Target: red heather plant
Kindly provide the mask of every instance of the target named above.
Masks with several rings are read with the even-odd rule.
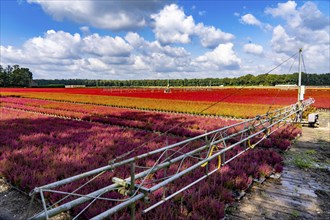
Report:
[[[260,143],[261,148],[262,147],[269,148],[273,147],[273,143],[271,138],[268,138],[266,139]]]
[[[234,185],[235,189],[242,190],[244,190],[248,188],[248,178],[245,173],[240,174],[242,175],[237,176],[234,180]]]
[[[218,199],[204,198],[204,199],[200,201],[196,201],[193,206],[193,213],[191,217],[191,219],[220,219],[224,217],[224,210],[225,206],[223,202],[219,202],[221,201]]]
[[[274,139],[272,140],[274,147],[278,148],[279,149],[284,151],[288,149],[291,145],[291,144],[290,140],[286,139],[278,138],[279,139]]]
[[[283,165],[281,164],[276,164],[274,167],[275,174],[276,173],[281,173],[283,170]]]
[[[267,164],[261,164],[263,165],[259,166],[259,173],[261,177],[266,177],[270,176],[271,172],[272,174],[273,168]]]

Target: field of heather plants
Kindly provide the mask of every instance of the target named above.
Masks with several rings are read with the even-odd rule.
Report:
[[[177,88],[172,88],[170,93],[164,93],[164,88],[87,88],[66,89],[58,88],[45,88],[41,89],[37,88],[26,88],[22,89],[16,88],[2,88],[2,94],[14,94],[25,95],[38,93],[59,94],[78,94],[102,96],[109,96],[138,98],[153,99],[178,100],[187,101],[195,101],[216,102],[220,100],[227,103],[256,104],[288,105],[293,103],[296,101],[297,89],[293,88],[259,87],[246,87],[242,88],[238,87],[231,87],[227,88],[187,88],[183,89]],[[330,88],[322,87],[308,87],[306,91],[305,98],[312,97],[317,101],[315,106],[319,108],[330,108],[330,103],[329,98]],[[39,96],[45,98],[48,96]]]
[[[7,107],[1,107],[2,119],[0,125],[3,132],[0,141],[2,147],[0,151],[1,158],[0,173],[11,182],[23,190],[28,192],[35,187],[68,177],[86,171],[106,165],[108,161],[121,154],[148,142],[144,147],[139,149],[138,154],[159,148],[167,143],[175,143],[186,138],[180,130],[174,131],[169,135],[160,136],[158,132],[156,133],[139,129],[132,129],[127,126],[123,128],[115,125],[110,126],[106,123],[79,121],[44,115],[35,110],[24,111]],[[292,127],[288,130],[282,130],[275,134],[265,142],[262,148],[251,151],[221,169],[219,175],[212,175],[208,180],[208,187],[199,186],[191,189],[182,195],[186,203],[187,212],[195,218],[223,216],[225,205],[234,200],[236,191],[247,189],[254,179],[263,176],[268,176],[275,171],[279,173],[282,169],[282,157],[275,148],[287,149],[290,145],[290,141],[283,141],[292,139],[299,133],[299,129]],[[178,216],[184,217],[187,213],[183,213],[178,209],[174,209],[177,205],[177,199],[169,202],[164,206],[147,215],[152,219],[160,215],[166,218],[174,218]],[[110,205],[106,202],[99,202],[84,214],[84,219],[95,215]],[[111,176],[108,175],[98,179],[93,186],[80,191],[80,193],[87,193],[104,186]],[[209,121],[221,127],[233,121],[214,119]],[[71,191],[78,186],[73,184],[61,190]],[[183,186],[191,178],[188,174],[182,181]],[[230,154],[234,154],[242,149],[236,146]],[[199,176],[204,173],[200,170],[195,172],[193,176]],[[181,185],[171,186],[171,191],[175,191]],[[57,197],[53,195],[49,200],[56,201]],[[210,203],[214,212],[208,212]],[[73,210],[77,214],[82,208]],[[192,163],[187,159],[186,164]],[[123,176],[129,174],[123,172]],[[163,195],[160,191],[158,196]]]
[[[12,96],[29,98],[45,100],[62,101],[73,103],[85,103],[116,107],[120,107],[143,110],[162,111],[196,114],[223,116],[241,118],[248,118],[256,115],[265,113],[270,109],[276,109],[282,106],[288,105],[296,102],[297,91],[294,89],[285,89],[269,88],[265,89],[255,88],[237,88],[215,89],[172,89],[170,93],[164,93],[164,89],[152,89],[148,88],[130,89],[117,89],[86,88],[82,89],[2,89],[1,96]],[[319,108],[330,109],[330,89],[326,88],[314,88],[307,90],[305,97],[312,97],[316,100],[315,107]],[[217,105],[213,105],[216,101]]]
[[[241,120],[226,119],[212,115],[220,115],[222,111],[209,112],[212,116],[173,113],[171,109],[149,108],[145,105],[151,102],[157,106],[174,106],[195,107],[196,112],[213,102],[209,95],[209,100],[200,100],[210,91],[202,91],[200,96],[196,96],[197,91],[173,91],[170,95],[189,93],[187,100],[164,98],[166,94],[158,92],[159,98],[152,97],[150,90],[127,90],[124,96],[120,90],[79,89],[67,90],[6,89],[1,92],[0,103],[0,125],[2,132],[0,139],[0,175],[25,192],[29,192],[35,187],[43,185],[106,165],[111,160],[133,149],[139,148],[132,156],[148,152],[210,131],[236,123]],[[282,171],[283,161],[281,153],[289,148],[293,139],[301,132],[299,128],[290,125],[286,125],[270,136],[255,149],[247,152],[235,160],[221,168],[218,174],[210,176],[205,182],[189,189],[176,198],[167,202],[161,207],[147,214],[148,219],[162,218],[173,219],[178,217],[196,219],[212,219],[224,216],[226,205],[231,203],[240,192],[249,188],[253,180],[267,177],[273,173]],[[241,99],[237,97],[220,106],[230,105],[230,112],[225,116],[237,116],[233,106],[237,105],[237,111],[246,112],[239,117],[250,117],[254,114],[263,113],[270,109],[266,98],[256,99],[258,103],[238,103]],[[83,218],[87,219],[105,210],[114,203],[107,201],[98,201],[84,213]],[[79,193],[85,194],[102,187],[106,185],[112,174],[110,173],[95,181],[92,186],[81,189]],[[190,181],[191,174],[182,178],[182,183],[174,185],[169,189],[169,193],[175,191]],[[73,191],[80,182],[63,187],[62,191]],[[227,155],[234,155],[243,150],[242,146],[236,146]],[[59,198],[53,194],[45,194],[50,203],[55,201]],[[129,214],[125,211],[117,214],[116,218],[128,218]],[[204,171],[200,169],[192,174],[194,178],[202,176]],[[156,201],[162,196],[163,192],[159,191],[150,201]],[[278,99],[272,109],[286,104],[287,100],[280,103]],[[72,214],[78,213],[85,207],[81,206],[73,210]],[[186,159],[181,167],[191,165],[192,161]],[[149,166],[155,161],[145,161],[145,166]],[[141,210],[145,206],[141,203],[137,203]],[[122,177],[130,175],[123,170]],[[168,174],[175,173],[174,169],[168,171]],[[141,94],[149,95],[150,97],[141,97]],[[155,110],[167,110],[167,112],[153,111]],[[117,197],[112,192],[111,197]],[[214,94],[213,100],[218,95]],[[138,218],[146,218],[139,215]],[[238,91],[233,92],[237,95]]]

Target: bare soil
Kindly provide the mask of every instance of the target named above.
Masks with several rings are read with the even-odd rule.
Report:
[[[31,211],[29,214],[27,213],[30,202],[30,200],[29,196],[21,192],[13,187],[4,180],[6,179],[1,178],[0,181],[0,220],[7,220],[26,219],[39,211],[41,211],[41,206],[42,205],[37,202],[34,203],[31,207]]]
[[[290,150],[285,153],[285,167],[280,179],[269,179],[262,184],[254,184],[250,191],[243,199],[232,206],[228,209],[226,219],[330,219],[330,207],[329,205],[330,197],[330,111],[319,112],[320,124],[317,128],[305,127],[302,128],[303,132],[301,136]]]

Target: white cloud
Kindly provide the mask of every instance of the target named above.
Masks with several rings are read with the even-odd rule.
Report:
[[[234,35],[229,33],[224,32],[219,29],[212,26],[206,26],[202,23],[199,23],[196,25],[192,16],[187,16],[184,12],[183,8],[179,8],[175,3],[171,5],[167,6],[157,14],[150,15],[154,22],[154,29],[155,35],[158,40],[161,44],[180,43],[186,44],[191,42],[191,37],[194,36],[200,37],[199,38],[203,47],[212,48],[217,47],[220,43],[224,43],[228,42],[234,38]]]
[[[227,43],[225,44],[221,44],[212,51],[208,52],[207,51],[204,55],[200,56],[195,59],[195,65],[203,67],[203,69],[210,70],[238,69],[240,68],[241,60],[236,54],[233,50],[233,46],[235,46],[231,43]]]
[[[44,57],[43,56],[61,59],[62,58],[72,58],[76,57],[76,50],[78,49],[81,39],[80,35],[78,34],[71,35],[71,34],[61,31],[57,32],[53,30],[50,30],[45,33],[45,38],[39,37],[33,38],[25,43],[24,46],[25,51],[29,52],[32,54],[39,52],[38,56]]]
[[[61,31],[48,30],[43,37],[35,37],[28,40],[24,43],[21,49],[17,49],[13,47],[9,46],[7,47],[1,46],[2,59],[9,61],[9,62],[14,61],[34,64],[42,62],[47,63],[47,64],[52,63],[67,64],[73,62],[70,60],[79,58],[79,49],[81,45],[81,38],[79,34],[72,35],[68,33]]]
[[[285,3],[278,3],[278,7],[276,8],[266,8],[265,12],[266,14],[270,14],[275,17],[281,17],[287,20],[292,27],[297,27],[301,21],[298,11],[296,9],[297,4],[293,1],[289,1]]]
[[[119,37],[113,38],[109,36],[102,37],[97,34],[90,35],[82,38],[78,33],[72,34],[62,31],[49,30],[42,36],[31,38],[24,43],[21,48],[16,48],[9,46],[6,47],[1,45],[0,50],[2,55],[1,59],[1,63],[12,64],[18,64],[29,67],[33,70],[35,78],[89,78],[98,73],[101,78],[111,73],[115,73],[114,65],[119,69],[123,66],[129,66],[135,62],[130,57],[132,47],[125,40]]]
[[[215,48],[216,47],[221,43],[223,43],[231,41],[233,38],[234,40],[234,35],[229,33],[226,33],[212,26],[204,26],[204,24],[200,23],[199,24],[195,26],[195,32],[200,38],[201,43],[203,47],[211,48]]]
[[[246,14],[240,17],[242,18],[240,19],[241,23],[249,25],[257,26],[264,30],[271,30],[272,28],[272,26],[270,24],[264,23],[257,19],[254,15],[250,14]]]
[[[246,14],[241,17],[241,21],[245,24],[252,25],[261,26],[261,22],[251,14]]]
[[[278,3],[277,8],[266,8],[265,13],[272,15],[274,17],[278,17],[282,18],[286,20],[288,26],[293,29],[295,28],[300,29],[321,30],[330,25],[330,21],[329,18],[322,14],[322,12],[318,9],[316,4],[312,2],[307,2],[297,9],[297,3],[293,1],[289,1],[285,3]]]
[[[163,46],[157,41],[150,42],[145,40],[145,39],[137,34],[138,33],[129,32],[125,37],[125,39],[128,43],[134,47],[135,51],[145,55],[149,55],[153,53],[163,53],[167,55],[167,56],[176,57],[185,57],[191,55],[182,47],[172,47],[168,45]]]
[[[243,47],[244,52],[246,52],[246,53],[255,55],[262,56],[264,52],[263,53],[263,48],[262,46],[257,44],[249,43],[250,44],[245,44]]]
[[[129,32],[125,37],[125,38],[135,49],[134,53],[137,54],[135,61],[136,69],[146,68],[146,64],[151,71],[160,72],[167,72],[180,71],[185,69],[189,69],[190,59],[190,54],[182,47],[172,47],[168,45],[163,46],[157,41],[151,42],[147,41],[136,33]]]
[[[190,36],[193,32],[195,24],[192,16],[186,16],[182,8],[179,8],[175,3],[170,5],[166,6],[157,14],[152,14],[151,17],[155,22],[155,26],[154,30],[156,38],[163,44],[176,43],[188,43],[191,41]]]
[[[330,23],[330,22],[329,18],[322,14],[322,13],[317,7],[314,3],[310,2],[306,2],[299,10],[299,14],[302,21],[301,23],[305,28],[310,29],[314,31],[318,30],[322,30],[326,27],[329,27]]]
[[[133,48],[128,44],[120,37],[116,36],[118,37],[113,38],[109,36],[106,36],[102,37],[97,34],[93,34],[93,35],[86,36],[83,40],[83,45],[81,49],[84,53],[85,52],[99,56],[128,56],[132,50]]]
[[[330,68],[330,57],[329,50],[325,49],[330,47],[330,31],[329,33],[330,25],[329,18],[320,12],[315,3],[309,2],[304,3],[301,7],[297,7],[297,3],[293,1],[289,1],[285,3],[278,3],[277,7],[273,8],[266,8],[265,13],[272,15],[274,17],[278,17],[283,18],[286,22],[286,24],[278,26],[274,28],[271,43],[272,49],[277,53],[283,53],[289,56],[297,52],[299,48],[303,48],[303,52],[308,60],[306,58],[306,63],[308,63],[309,71],[316,72],[329,72]]]
[[[0,48],[2,65],[18,64],[30,68],[34,74],[34,78],[80,78],[113,79],[123,79],[154,78],[158,75],[164,77],[170,75],[175,78],[202,77],[201,71],[210,74],[209,70],[221,72],[225,70],[230,71],[240,68],[240,60],[233,50],[233,43],[220,44],[213,50],[195,59],[191,55],[185,48],[161,44],[157,41],[148,41],[136,33],[130,32],[123,38],[117,36],[113,37],[109,36],[101,36],[98,34],[91,34],[83,37],[76,33],[73,34],[62,31],[49,30],[42,36],[32,38],[26,41],[21,47],[1,46]]]
[[[80,1],[76,0],[66,1],[54,1],[32,0],[28,0],[29,3],[39,4],[46,13],[50,15],[56,20],[62,21],[63,20],[68,20],[83,24],[89,25],[94,27],[108,29],[118,31],[123,30],[134,29],[145,26],[148,22],[150,13],[154,13],[164,6],[168,2],[159,0],[151,1],[98,1],[88,0]]]
[[[136,70],[150,70],[149,65],[145,63],[145,62],[142,56],[135,56],[134,59],[134,63],[133,68]]]
[[[278,53],[283,53],[292,54],[297,51],[298,51],[299,47],[302,47],[302,43],[298,41],[295,37],[290,37],[286,32],[284,28],[280,25],[279,25],[275,27],[273,31],[273,35],[271,41],[272,47],[274,51]]]
[[[88,63],[87,68],[91,70],[92,71],[103,71],[108,69],[108,65],[101,60],[102,59],[93,58],[89,58],[83,61],[86,61]]]
[[[97,34],[93,34],[83,37],[78,34],[72,34],[62,31],[49,30],[43,36],[32,38],[26,41],[21,48],[6,46],[0,46],[1,58],[1,64],[17,64],[29,67],[33,72],[35,78],[109,78],[126,79],[130,77],[135,78],[153,78],[157,72],[164,73],[173,72],[192,71],[190,54],[182,47],[174,47],[167,45],[163,46],[157,41],[147,41],[136,33],[129,32],[124,39],[120,37],[102,36]],[[136,71],[143,71],[143,75],[135,75],[140,73]]]

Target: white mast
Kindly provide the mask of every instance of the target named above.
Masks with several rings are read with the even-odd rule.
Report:
[[[301,80],[302,76],[300,75],[302,75],[301,71],[302,67],[302,48],[300,48],[299,51],[299,72],[298,87],[298,102],[300,102],[304,100],[305,87],[301,85]]]

